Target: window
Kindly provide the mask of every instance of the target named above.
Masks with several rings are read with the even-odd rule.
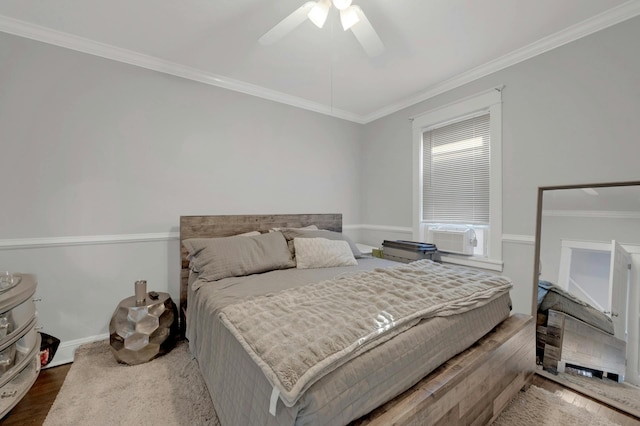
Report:
[[[413,121],[414,139],[414,239],[433,242],[436,237],[441,243],[442,250],[448,249],[450,253],[442,260],[497,270],[502,270],[501,247],[501,91],[493,90],[415,117]]]

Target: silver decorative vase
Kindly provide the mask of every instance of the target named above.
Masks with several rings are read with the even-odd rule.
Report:
[[[134,282],[135,292],[136,304],[141,305],[145,304],[147,293],[147,284],[146,280],[139,280]]]

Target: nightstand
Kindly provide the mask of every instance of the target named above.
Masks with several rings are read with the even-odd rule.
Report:
[[[130,365],[141,364],[170,351],[175,344],[178,333],[178,315],[177,308],[168,293],[154,292],[148,292],[144,301],[140,303],[136,301],[136,296],[128,297],[120,302],[111,319],[109,327],[111,348],[114,355],[118,361]]]

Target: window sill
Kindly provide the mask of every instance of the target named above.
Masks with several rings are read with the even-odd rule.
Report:
[[[499,272],[503,272],[503,262],[495,260],[485,258],[470,256],[459,256],[454,254],[442,253],[441,254],[440,258],[442,262],[460,265],[485,269]]]

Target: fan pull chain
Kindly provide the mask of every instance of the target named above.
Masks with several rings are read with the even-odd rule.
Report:
[[[335,44],[334,31],[334,20],[332,19],[330,23],[331,27],[331,34],[330,41],[331,39],[330,60],[330,113],[333,114],[334,92],[334,48]]]

